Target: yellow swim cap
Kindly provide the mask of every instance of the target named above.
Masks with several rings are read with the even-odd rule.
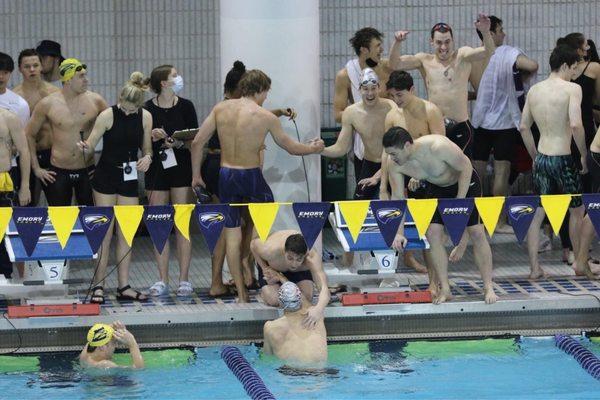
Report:
[[[59,70],[60,78],[61,82],[66,82],[73,78],[76,72],[87,69],[87,65],[83,64],[78,60],[74,58],[65,59],[60,65]]]
[[[113,337],[114,330],[113,327],[107,324],[98,323],[93,325],[88,332],[87,337],[88,345],[92,347],[99,347],[105,345],[110,342]]]

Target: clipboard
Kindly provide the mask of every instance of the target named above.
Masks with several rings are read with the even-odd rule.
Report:
[[[190,129],[180,130],[173,132],[173,133],[171,137],[178,140],[186,141],[193,140],[199,130],[199,128],[194,128]]]

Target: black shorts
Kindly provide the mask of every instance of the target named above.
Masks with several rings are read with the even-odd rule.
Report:
[[[154,153],[152,162],[148,170],[145,175],[145,190],[169,191],[171,188],[184,187],[191,187],[192,176],[191,163],[191,155],[189,149],[175,149],[174,152],[177,162],[176,166],[170,168],[164,169],[162,164],[161,157],[162,152]]]
[[[207,154],[205,158],[201,167],[201,174],[204,181],[206,185],[206,189],[211,193],[219,197],[219,187],[218,187],[220,168],[220,161],[221,159],[220,154]]]
[[[9,257],[6,247],[5,243],[5,239],[4,237],[0,243],[0,274],[3,274],[5,278],[10,279],[12,275],[13,269],[13,265]],[[5,207],[12,207],[14,192],[0,192],[0,206]]]
[[[465,155],[472,159],[473,147],[473,128],[469,120],[463,122],[451,124],[452,125],[447,124],[446,129],[446,136],[462,150]]]
[[[353,155],[353,167],[355,175],[355,179],[356,185],[359,181],[362,167],[363,159],[359,159],[356,155]]]
[[[557,194],[578,194],[582,193],[583,187],[579,171],[576,169],[575,164],[571,155],[548,156],[538,152],[534,161],[533,168],[533,181],[536,194],[542,195]],[[582,205],[582,200],[581,196],[573,196],[571,200],[570,207],[578,207]]]
[[[443,187],[435,185],[429,182],[427,182],[425,190],[427,191],[427,198],[456,198],[458,191],[458,183],[449,186]],[[482,195],[481,184],[477,173],[473,170],[468,191],[465,197],[470,198],[479,197]],[[479,224],[479,215],[476,207],[474,207],[468,221],[467,226],[471,226]],[[443,225],[443,221],[438,209],[437,208],[431,222]]]
[[[588,176],[589,176],[590,186],[591,193],[600,193],[600,153],[596,153],[589,150],[587,157],[587,165],[589,173]]]
[[[297,271],[293,272],[289,271],[283,272],[282,273],[289,281],[293,283],[297,283],[306,280],[313,281],[312,273],[308,269],[303,271]],[[261,267],[257,265],[258,275],[258,284],[260,289],[268,284],[264,278],[263,272]]]
[[[404,175],[404,187],[407,193],[407,198],[422,199],[428,198],[427,197],[427,188],[428,182],[424,181],[420,181],[419,187],[414,191],[412,191],[408,188],[409,182],[411,178],[410,176]]]
[[[357,178],[357,183],[363,179],[372,177],[375,173],[381,169],[381,163],[374,162],[364,159],[361,162],[361,168],[359,174]],[[372,186],[365,187],[362,189],[357,185],[354,195],[354,200],[369,200],[378,198],[379,192],[379,184]]]
[[[55,182],[48,184],[45,188],[46,197],[50,206],[70,206],[72,201],[73,192],[74,192],[78,205],[94,206],[91,183],[90,182],[94,173],[95,167],[91,166],[87,168],[72,170],[63,169],[50,165],[48,169],[55,172]]]
[[[499,161],[512,161],[514,157],[514,148],[517,143],[517,137],[520,136],[520,132],[516,129],[496,130],[490,130],[483,128],[475,128],[475,134],[473,150],[473,159],[479,161],[483,161],[487,162],[493,149],[494,160]]]
[[[126,197],[138,197],[138,180],[124,181],[123,176],[123,169],[116,166],[112,167],[107,165],[99,164],[96,169],[94,176],[91,183],[94,190],[99,193],[109,195],[117,194]]]

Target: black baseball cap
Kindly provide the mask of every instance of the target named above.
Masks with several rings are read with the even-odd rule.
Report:
[[[61,51],[61,45],[57,42],[50,40],[42,40],[36,48],[36,52],[41,56],[46,55],[52,56],[59,57],[61,62],[64,60]]]

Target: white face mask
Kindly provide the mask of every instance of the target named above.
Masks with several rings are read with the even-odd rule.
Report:
[[[176,94],[177,94],[183,89],[184,85],[183,79],[181,75],[179,75],[174,78],[173,79],[174,84],[172,87],[173,92]]]

